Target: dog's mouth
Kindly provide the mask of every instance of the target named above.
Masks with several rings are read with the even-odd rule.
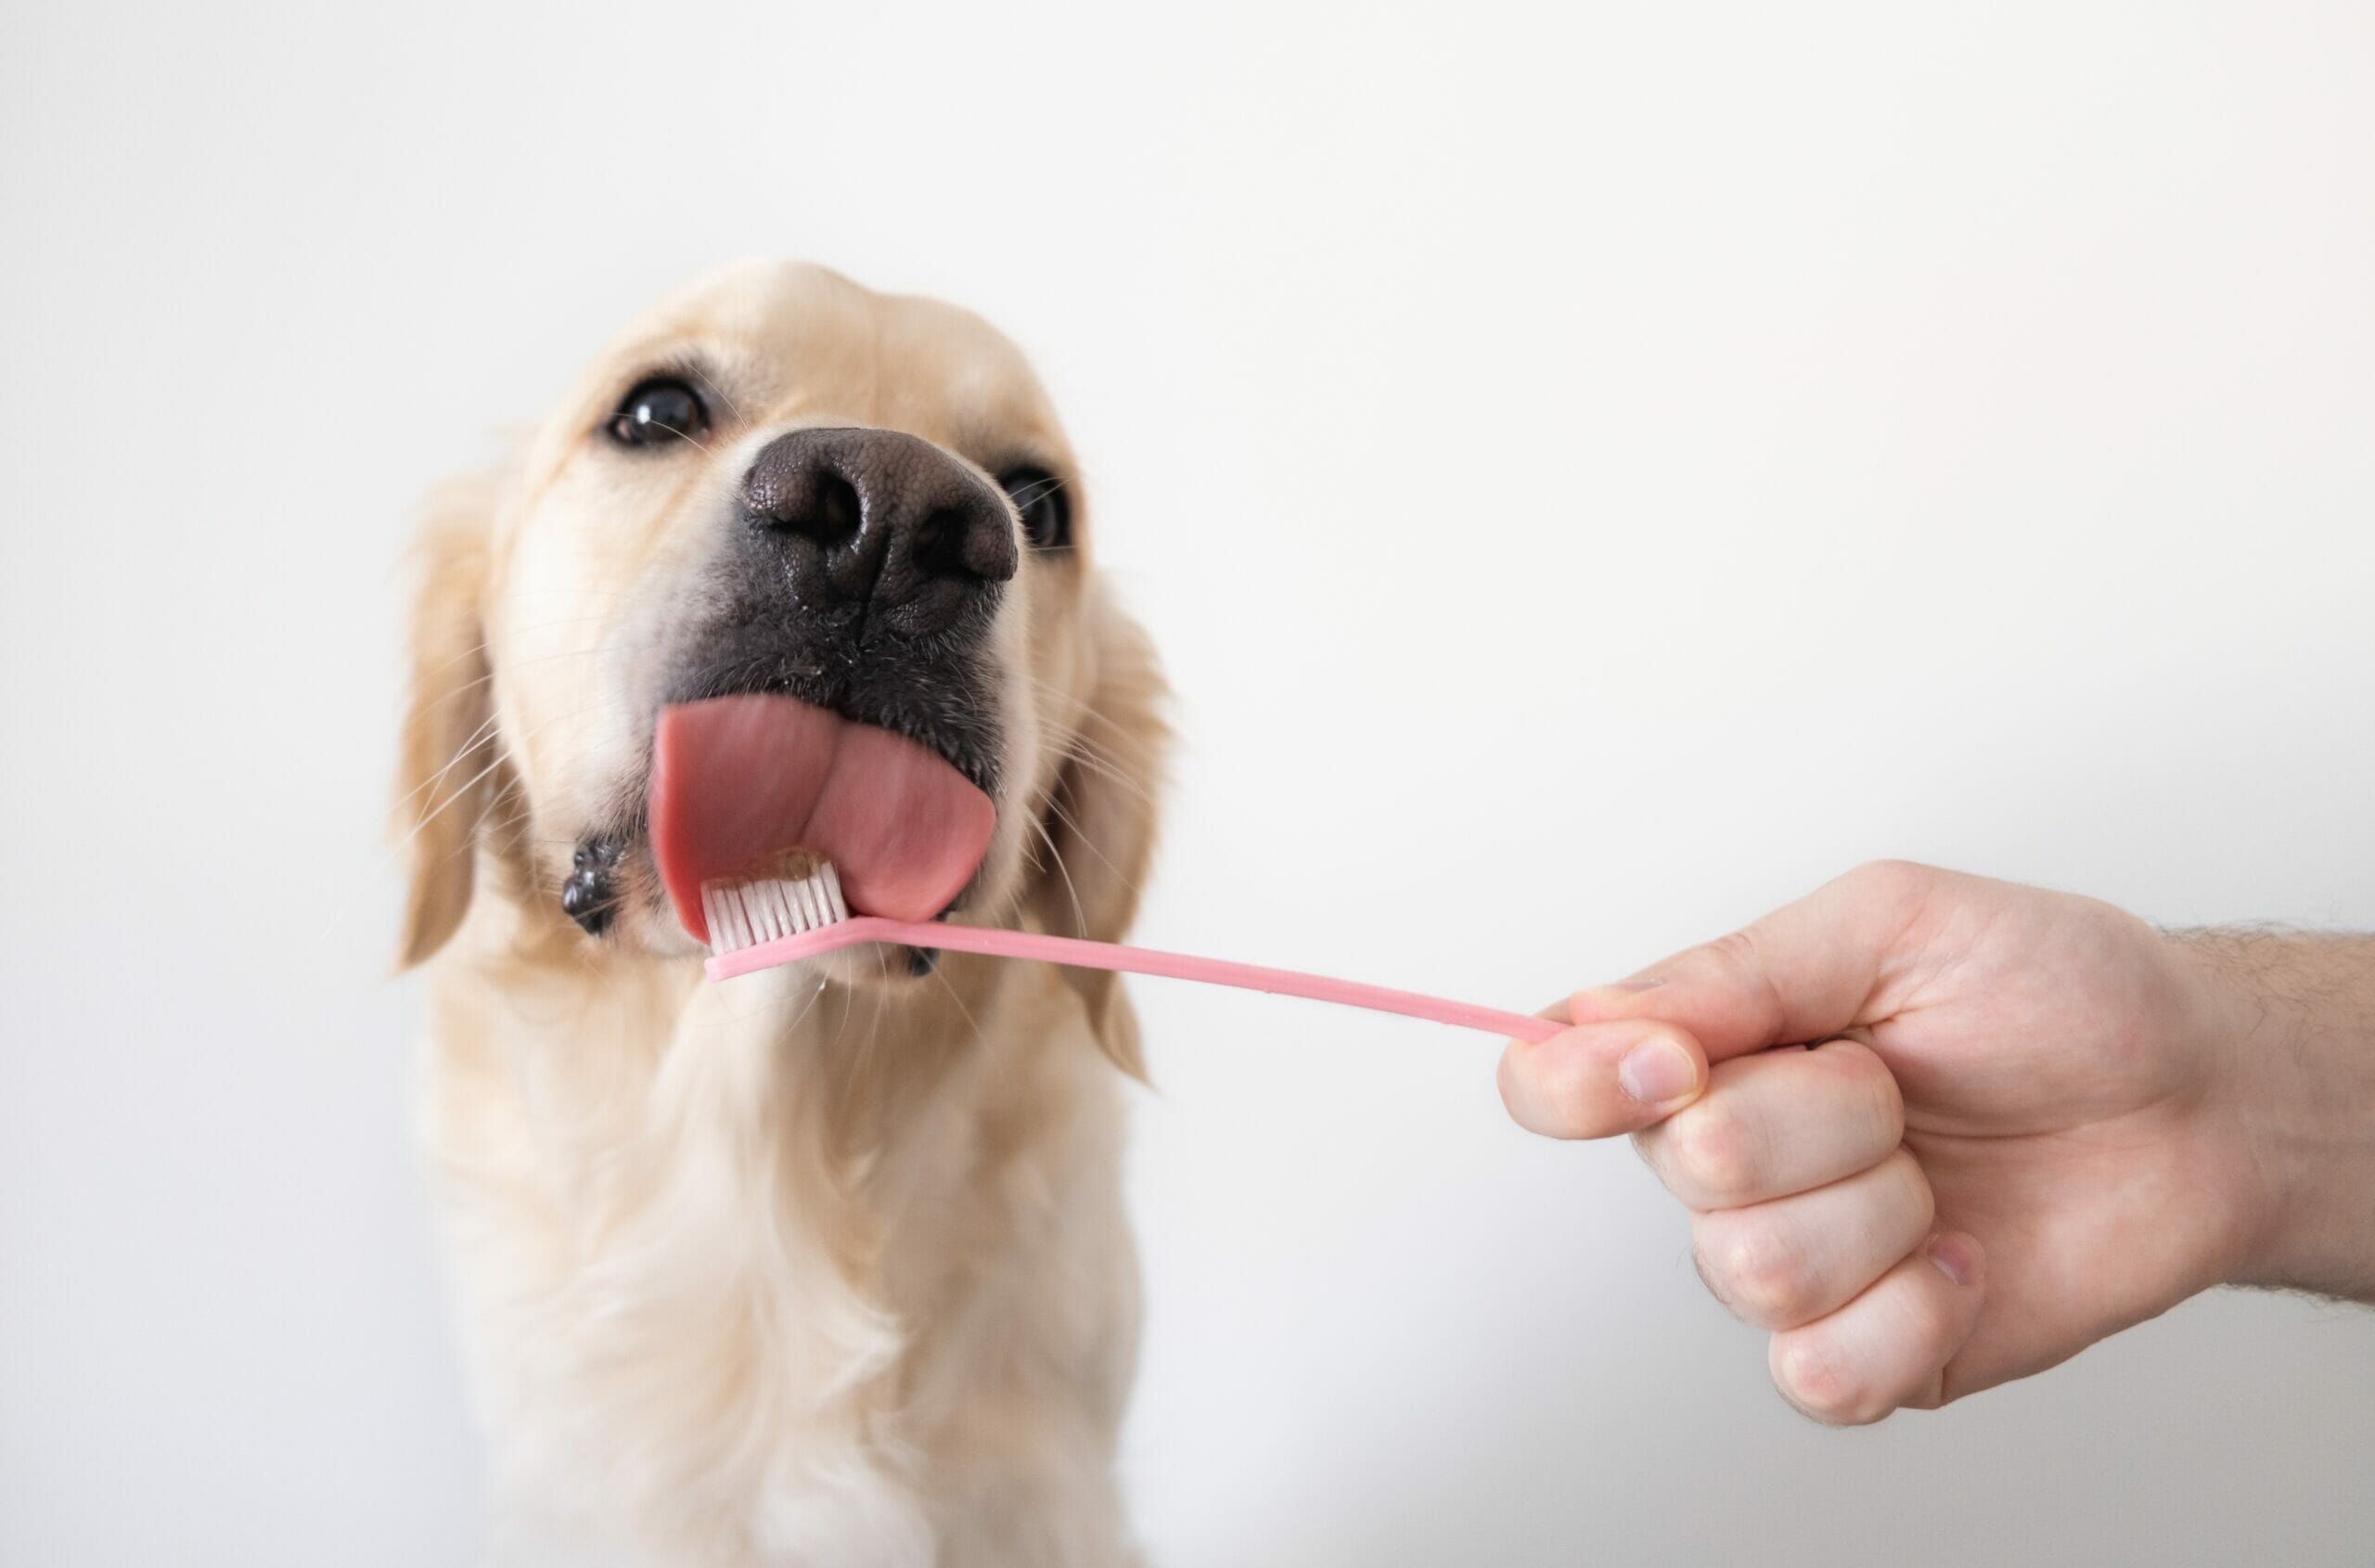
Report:
[[[655,728],[648,807],[649,841],[658,876],[680,923],[697,941],[709,942],[700,890],[707,882],[770,874],[791,849],[810,852],[832,861],[853,910],[898,919],[927,920],[944,911],[975,876],[995,829],[995,806],[988,794],[940,754],[913,739],[788,696],[747,693],[684,702],[661,709]]]

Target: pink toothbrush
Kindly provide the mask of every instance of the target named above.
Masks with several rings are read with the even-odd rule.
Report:
[[[850,914],[831,863],[816,858],[807,875],[707,881],[700,893],[713,953],[704,966],[712,981],[722,981],[866,942],[883,942],[1193,981],[1356,1007],[1538,1042],[1563,1027],[1554,1021],[1359,983],[1208,958],[1043,934],[935,922],[914,922]]]

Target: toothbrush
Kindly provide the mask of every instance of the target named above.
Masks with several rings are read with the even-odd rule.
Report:
[[[1046,934],[850,914],[831,862],[802,855],[783,868],[804,874],[710,880],[700,890],[712,951],[704,967],[712,981],[722,981],[867,942],[882,942],[1200,982],[1357,1007],[1534,1041],[1546,1039],[1564,1026],[1551,1020],[1340,979],[1207,958]]]

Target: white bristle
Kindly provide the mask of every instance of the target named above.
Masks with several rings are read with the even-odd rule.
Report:
[[[851,919],[836,871],[829,862],[811,856],[798,856],[791,863],[812,867],[805,876],[719,880],[702,885],[702,906],[712,952],[724,954],[800,934]]]

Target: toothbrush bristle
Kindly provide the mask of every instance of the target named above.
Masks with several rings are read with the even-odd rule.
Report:
[[[786,855],[777,875],[705,881],[700,891],[712,952],[725,954],[839,923],[851,918],[832,863],[802,851]]]

